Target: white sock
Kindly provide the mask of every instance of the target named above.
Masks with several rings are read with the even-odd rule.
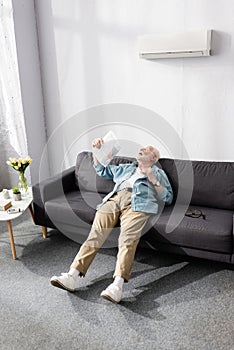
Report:
[[[113,284],[118,286],[118,287],[122,289],[124,281],[124,280],[125,279],[120,276],[116,276],[114,280]]]
[[[70,268],[69,273],[74,279],[77,279],[80,273],[77,269],[73,268]]]

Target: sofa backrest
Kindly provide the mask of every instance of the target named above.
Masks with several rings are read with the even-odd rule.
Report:
[[[192,192],[191,205],[207,206],[216,208],[234,210],[234,162],[203,161],[194,161],[163,158],[160,161],[161,166],[167,174],[173,189],[175,197],[176,198],[178,191],[178,180],[182,172],[184,172],[188,165],[192,166],[193,174],[193,188]],[[182,191],[189,190],[183,184],[182,185]]]
[[[177,159],[161,158],[157,165],[163,169],[166,173],[172,186],[174,194],[174,203],[177,197],[179,179],[183,178],[186,179],[186,172],[191,175],[188,169],[192,169],[192,195],[190,204],[195,205],[212,207],[216,208],[234,210],[234,162],[197,161],[193,161]],[[107,180],[97,175],[93,167],[92,152],[85,151],[78,154],[75,173],[76,183],[82,191],[97,192],[105,194],[109,193],[113,188],[114,184],[112,180]],[[135,162],[136,158],[117,156],[110,162],[115,165]],[[186,194],[190,189],[191,181],[183,181],[180,188],[180,192],[185,193],[184,198],[186,198]],[[183,195],[179,197],[183,199]]]
[[[87,151],[85,151],[78,154],[76,163],[75,176],[76,185],[79,186],[80,190],[82,191],[97,192],[101,193],[106,194],[112,191],[114,185],[113,181],[105,179],[97,175],[93,166],[93,162],[92,153]],[[110,163],[115,165],[124,164],[132,162],[136,160],[135,158],[123,157],[119,156],[114,158]]]

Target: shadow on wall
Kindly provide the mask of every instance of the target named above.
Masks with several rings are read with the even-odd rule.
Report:
[[[4,146],[1,141],[0,146],[1,151],[0,156],[0,191],[4,188],[9,188],[11,187],[10,183],[11,183],[10,179],[10,175],[5,162],[6,162],[6,157],[7,159],[6,153],[4,147]]]
[[[11,188],[17,185],[18,181],[18,175],[16,171],[14,170],[8,165],[6,163],[9,157],[19,157],[19,155],[16,151],[11,145],[8,128],[7,127],[3,120],[2,120],[0,124],[0,130],[1,134],[0,141],[0,188],[1,191],[3,188]]]
[[[231,35],[224,32],[213,30],[212,35],[212,44],[211,55],[218,55],[223,54],[221,55],[227,54],[231,52],[231,43],[232,39]]]
[[[12,145],[12,143],[10,137],[10,132],[5,120],[4,119],[4,112],[2,112],[3,117],[1,118],[0,127],[0,191],[5,188],[9,189],[15,187],[13,186],[17,186],[19,178],[18,172],[13,169],[8,165],[7,166],[6,162],[9,158],[10,157],[16,157],[16,158],[21,156]],[[19,131],[19,136],[20,138],[21,134]]]

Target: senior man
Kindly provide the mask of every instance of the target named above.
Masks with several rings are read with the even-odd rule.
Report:
[[[158,201],[162,201],[167,205],[171,204],[173,197],[172,189],[168,179],[164,171],[155,164],[158,160],[160,156],[159,151],[152,146],[147,146],[140,149],[137,155],[137,162],[126,164],[104,166],[98,162],[97,158],[93,156],[95,169],[97,174],[107,179],[112,179],[115,184],[113,190],[106,196],[98,207],[90,232],[86,240],[80,248],[70,267],[68,273],[62,273],[61,276],[53,276],[50,281],[53,286],[58,287],[73,292],[77,290],[79,286],[79,277],[84,277],[88,269],[99,249],[103,244],[119,220],[120,222],[120,234],[118,242],[118,251],[114,275],[113,274],[114,281],[106,289],[101,292],[101,297],[116,303],[121,301],[124,282],[128,282],[131,274],[135,253],[138,244],[143,230],[150,216],[158,213]],[[102,138],[95,138],[92,143],[92,148],[100,148],[103,143]]]

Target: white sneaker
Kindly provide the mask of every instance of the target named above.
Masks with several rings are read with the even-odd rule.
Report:
[[[70,291],[70,292],[74,292],[77,288],[76,283],[77,282],[73,277],[73,276],[68,273],[61,273],[61,276],[53,276],[50,280],[50,282],[53,286]]]
[[[105,298],[106,299],[115,303],[119,303],[121,299],[122,295],[122,289],[116,285],[114,285],[113,283],[109,285],[105,290],[101,292],[101,297]]]

